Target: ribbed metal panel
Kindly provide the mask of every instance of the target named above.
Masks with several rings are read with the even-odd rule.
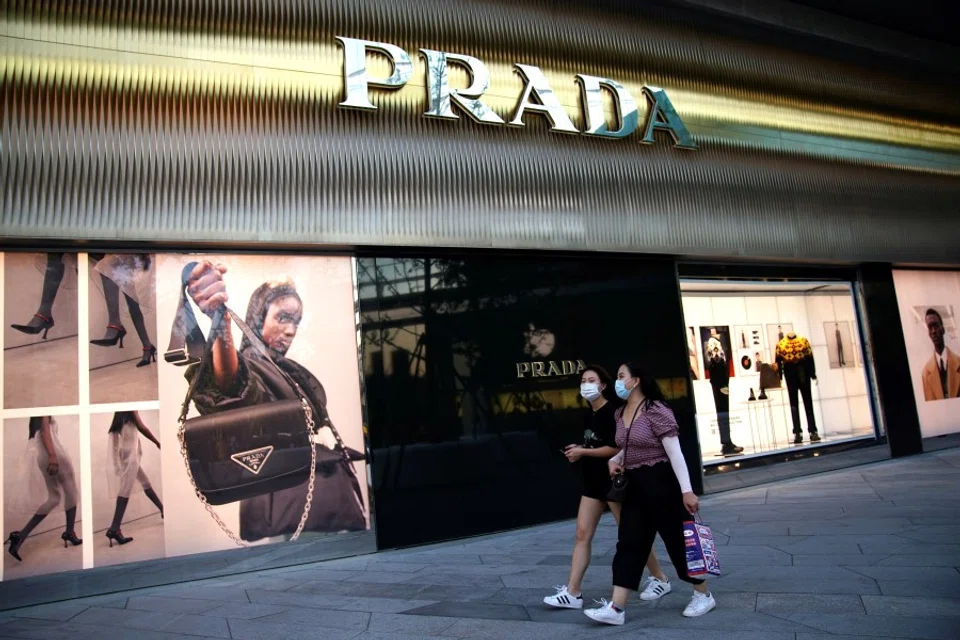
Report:
[[[277,0],[199,0],[83,3],[8,1],[0,28],[2,102],[0,176],[3,234],[9,237],[398,245],[579,249],[779,258],[960,262],[960,90],[920,64],[903,62],[894,71],[831,61],[785,35],[779,47],[715,32],[653,10],[613,13],[555,8],[553,4],[436,0],[404,3]],[[570,114],[580,121],[574,73],[615,77],[636,92],[643,83],[665,86],[702,148],[694,152],[675,151],[665,138],[653,146],[550,134],[534,117],[520,130],[424,119],[423,67],[419,62],[409,86],[393,94],[375,94],[376,113],[340,111],[342,63],[335,34],[388,41],[415,53],[420,46],[472,54],[484,60],[495,74],[488,101],[505,116],[519,95],[520,81],[509,72],[514,61],[542,66]]]

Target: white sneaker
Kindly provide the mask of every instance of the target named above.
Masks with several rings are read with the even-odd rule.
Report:
[[[615,611],[612,602],[608,602],[604,599],[597,601],[601,606],[598,608],[589,609],[584,611],[584,614],[597,622],[606,624],[619,626],[624,624],[625,620],[625,611]]]
[[[683,616],[688,617],[699,617],[713,610],[716,606],[716,602],[711,593],[706,595],[699,592],[695,591],[691,600],[683,612]]]
[[[582,593],[580,596],[572,596],[568,591],[566,585],[553,587],[557,590],[555,595],[545,597],[543,601],[546,605],[557,608],[576,609],[581,609],[583,605]]]
[[[646,586],[640,595],[640,599],[646,601],[654,601],[671,592],[672,588],[669,581],[660,581],[657,577],[650,576]]]

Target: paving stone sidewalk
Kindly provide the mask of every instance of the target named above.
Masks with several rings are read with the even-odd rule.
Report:
[[[207,637],[246,640],[291,639],[550,638],[590,638],[597,637],[764,640],[807,640],[852,637],[960,639],[960,449],[954,449],[706,497],[702,508],[717,537],[724,576],[711,584],[719,608],[700,619],[685,619],[679,614],[689,598],[690,587],[674,581],[674,592],[655,603],[631,602],[625,627],[600,627],[576,611],[548,611],[540,602],[554,584],[565,582],[573,533],[572,521],[464,541],[51,604],[0,613],[0,638],[133,638],[140,640]],[[616,528],[608,514],[601,525],[584,587],[587,598],[609,597]]]

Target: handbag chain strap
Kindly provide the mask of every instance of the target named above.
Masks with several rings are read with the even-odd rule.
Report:
[[[237,545],[243,547],[247,546],[226,524],[209,503],[197,485],[190,467],[185,435],[186,431],[186,423],[190,400],[211,358],[212,347],[221,330],[224,313],[228,313],[262,356],[272,363],[295,391],[302,405],[311,452],[311,460],[306,498],[303,511],[296,530],[290,539],[291,542],[297,540],[305,527],[312,505],[315,488],[316,464],[315,422],[312,408],[298,384],[273,361],[262,342],[236,313],[224,306],[215,312],[211,328],[200,364],[190,385],[178,421],[178,437],[188,479],[196,495],[207,512],[225,534]],[[333,430],[338,442],[342,443],[337,432]]]

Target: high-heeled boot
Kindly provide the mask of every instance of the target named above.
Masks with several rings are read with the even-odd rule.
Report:
[[[6,541],[10,543],[8,550],[10,554],[19,561],[23,561],[19,554],[19,550],[24,542],[40,522],[44,520],[47,514],[34,514],[22,529],[11,533]]]
[[[82,544],[82,540],[76,536],[75,529],[76,507],[65,510],[66,522],[65,530],[61,537],[64,542],[64,547],[67,547],[68,542],[74,546],[78,546]]]
[[[8,553],[18,561],[22,562],[22,559],[19,554],[19,548],[21,547],[24,538],[18,530],[10,533],[8,537],[4,542],[4,544],[9,543]]]
[[[159,509],[162,520],[164,513],[163,504],[154,490],[150,487],[151,488],[144,488],[144,493],[147,498]]]
[[[114,541],[123,546],[134,539],[131,537],[125,537],[120,530],[123,516],[130,498],[117,496],[114,516],[110,528],[106,531],[106,536],[110,542],[111,548]]]
[[[133,537],[125,537],[119,528],[115,530],[111,529],[107,530],[105,535],[108,539],[111,549],[115,540],[121,546],[133,541]]]

